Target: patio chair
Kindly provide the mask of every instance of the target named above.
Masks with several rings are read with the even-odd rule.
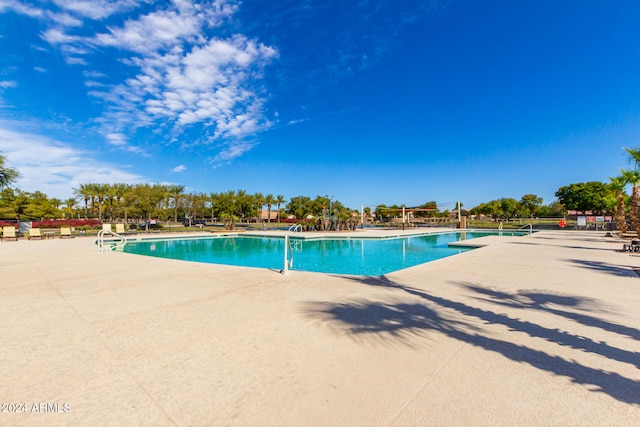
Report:
[[[103,231],[107,231],[111,232],[112,230],[112,225],[109,223],[105,223],[101,225],[103,226],[102,227]]]
[[[125,225],[121,223],[116,223],[116,233],[122,235],[126,234]]]
[[[60,230],[60,238],[71,238],[75,237],[74,233],[73,235],[70,228],[68,227],[61,227]]]
[[[623,251],[635,252],[639,252],[640,250],[640,240],[632,240],[630,244],[628,243],[624,244],[623,247]]]
[[[18,239],[15,227],[11,226],[3,226],[2,238],[0,239],[4,240],[9,239],[14,239],[16,242]]]
[[[43,238],[40,228],[32,228],[28,230],[28,238],[29,240],[34,239],[38,239],[42,240]]]

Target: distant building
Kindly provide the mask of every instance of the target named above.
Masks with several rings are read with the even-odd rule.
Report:
[[[277,220],[277,211],[273,209],[272,209],[270,213],[270,217],[269,218],[269,214],[268,210],[264,209],[260,211],[260,220],[262,221],[266,221],[270,218],[272,222],[273,221]]]

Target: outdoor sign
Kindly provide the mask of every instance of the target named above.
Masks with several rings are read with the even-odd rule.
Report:
[[[603,216],[596,216],[595,219],[596,222],[603,222],[605,221],[605,217]]]
[[[577,226],[586,226],[586,222],[587,218],[584,216],[578,216],[577,219]]]

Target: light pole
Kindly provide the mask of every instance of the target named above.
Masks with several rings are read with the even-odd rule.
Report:
[[[329,196],[325,194],[325,196],[328,200],[329,198],[329,211],[327,213],[327,219],[331,221],[331,204],[334,197],[334,195],[333,194],[330,198]]]
[[[327,214],[328,214],[329,217],[331,214],[331,204],[334,197],[334,195],[333,195],[329,197],[329,196],[325,194],[325,196],[328,200],[329,198],[329,210]]]

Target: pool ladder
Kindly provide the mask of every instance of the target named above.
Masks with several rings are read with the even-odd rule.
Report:
[[[288,230],[290,232],[301,232],[302,230],[302,225],[298,224],[293,224],[295,225],[290,226]]]
[[[523,226],[518,228],[518,230],[525,229],[525,228],[529,228],[529,236],[533,235],[532,234],[532,224],[527,224]]]
[[[287,274],[289,269],[293,267],[293,253],[289,236],[289,232],[285,233],[284,256],[284,263],[283,268],[281,271],[282,274]]]
[[[109,230],[103,229],[98,232],[98,238],[97,242],[99,252],[104,253],[108,253],[113,251],[117,249],[123,248],[127,243],[126,237],[114,232]],[[109,239],[109,241],[105,242],[105,235],[110,235],[114,237],[119,240]]]

